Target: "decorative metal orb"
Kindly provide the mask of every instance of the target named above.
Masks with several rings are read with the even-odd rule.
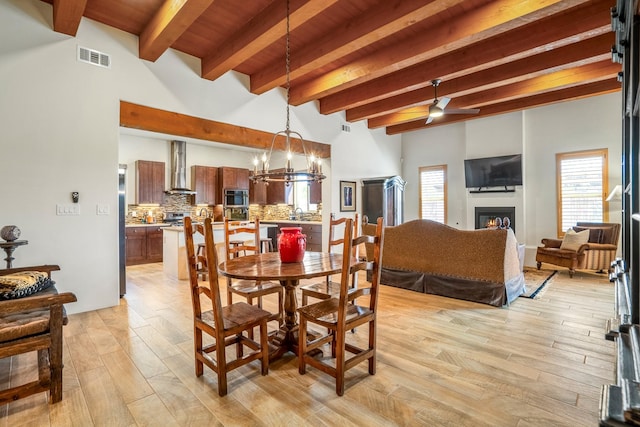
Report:
[[[21,233],[20,229],[17,226],[13,225],[8,225],[0,229],[0,237],[6,241],[9,242],[13,241],[18,239]]]

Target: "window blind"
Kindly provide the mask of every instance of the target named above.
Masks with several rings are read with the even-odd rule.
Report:
[[[446,220],[446,166],[442,166],[426,167],[420,168],[420,218],[427,219],[439,222],[444,224]]]
[[[560,167],[559,176],[561,231],[563,232],[575,225],[577,221],[594,222],[603,222],[604,202],[603,198],[604,190],[604,161],[606,157],[601,154],[596,154],[580,156],[574,153],[566,156],[560,155]]]

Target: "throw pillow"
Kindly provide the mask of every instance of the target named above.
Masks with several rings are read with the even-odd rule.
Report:
[[[602,228],[588,227],[583,227],[576,226],[572,227],[574,231],[579,232],[586,230],[589,230],[589,238],[588,242],[591,243],[602,243],[603,230]]]
[[[560,249],[577,251],[582,244],[588,243],[589,239],[589,230],[585,230],[577,232],[570,228],[566,232],[560,247]]]
[[[0,300],[14,299],[24,297],[50,287],[54,282],[48,278],[47,273],[36,271],[24,271],[22,272],[0,276]]]

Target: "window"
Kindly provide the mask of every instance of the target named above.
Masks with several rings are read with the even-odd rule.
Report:
[[[607,149],[556,154],[556,164],[558,224],[558,236],[562,236],[567,229],[575,225],[577,221],[592,222],[604,222],[608,220],[604,205],[607,192]]]
[[[420,196],[420,218],[436,221],[445,224],[447,216],[447,172],[446,165],[440,165],[436,166],[424,167],[419,168]]]

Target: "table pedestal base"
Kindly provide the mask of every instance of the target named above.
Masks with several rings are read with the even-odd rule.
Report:
[[[284,310],[285,315],[284,321],[279,330],[272,332],[269,338],[270,348],[270,362],[278,359],[288,352],[293,352],[297,357],[299,354],[299,336],[298,334],[299,326],[297,322],[297,304],[295,291],[299,281],[295,280],[285,280],[280,282],[285,287]],[[309,339],[315,339],[317,336],[311,332],[308,332]],[[322,351],[318,349],[317,354],[322,356]]]

